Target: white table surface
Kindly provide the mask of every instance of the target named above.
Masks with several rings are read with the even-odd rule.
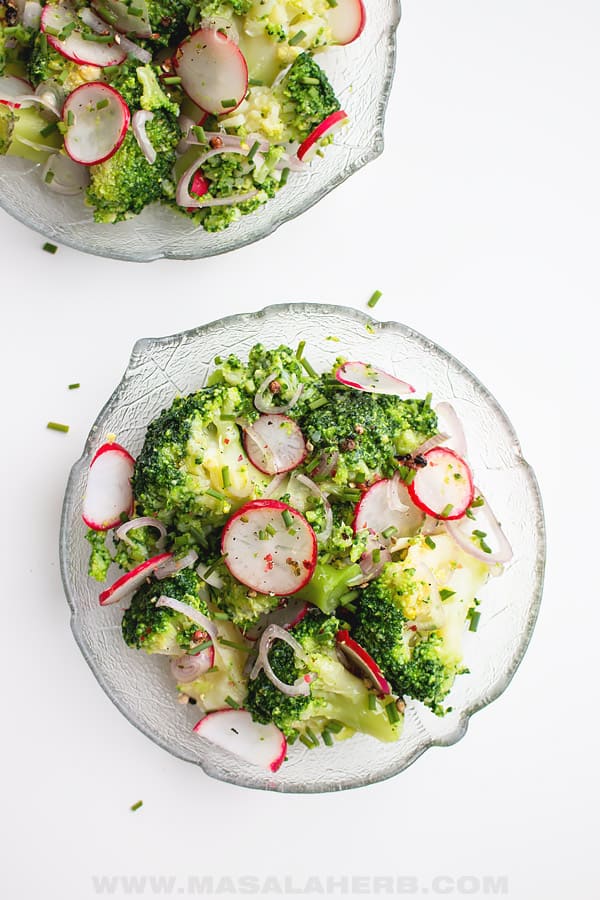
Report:
[[[597,898],[598,713],[598,603],[595,534],[599,497],[596,465],[599,270],[600,130],[598,113],[600,8],[596,0],[504,0],[406,0],[399,36],[398,72],[389,111],[386,153],[313,209],[260,244],[215,260],[142,266],[92,258],[61,247],[55,257],[41,251],[43,238],[0,214],[1,290],[3,314],[2,494],[4,510],[2,769],[0,893],[9,900],[90,900],[99,896],[195,896],[203,889],[225,897],[254,892],[272,896],[389,896],[390,885],[376,876],[402,877],[397,893],[488,896],[496,889],[512,900],[552,900]],[[538,626],[525,660],[505,695],[474,718],[465,739],[452,748],[430,750],[409,770],[389,782],[341,794],[302,797],[261,794],[218,783],[158,748],[128,724],[99,688],[73,641],[58,569],[58,523],[65,481],[97,413],[120,378],[135,338],[176,332],[217,317],[287,299],[315,299],[362,308],[375,287],[384,292],[376,313],[404,321],[448,348],[478,374],[511,416],[545,497],[549,546],[546,589]],[[45,430],[48,418],[71,424],[68,436]],[[140,798],[145,806],[134,814],[128,807]]]

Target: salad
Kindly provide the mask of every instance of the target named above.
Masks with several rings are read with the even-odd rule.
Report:
[[[363,0],[73,0],[0,0],[0,155],[21,156],[33,162],[48,190],[63,195],[82,195],[98,223],[115,223],[139,214],[149,204],[161,202],[210,232],[220,231],[273,198],[293,173],[307,171],[349,119],[317,59],[331,46],[349,44],[361,35],[366,19]]]
[[[195,732],[254,765],[277,771],[295,740],[309,747],[328,747],[359,732],[384,743],[400,739],[406,703],[418,703],[443,717],[455,678],[465,672],[462,644],[465,630],[476,631],[480,616],[478,593],[490,575],[499,573],[513,553],[484,495],[474,483],[463,429],[451,404],[417,396],[413,386],[368,363],[338,359],[330,372],[318,374],[307,358],[303,341],[298,348],[253,346],[246,363],[234,355],[218,359],[205,388],[177,399],[149,425],[137,460],[112,435],[91,460],[83,506],[90,552],[89,575],[105,583],[113,563],[125,572],[98,595],[102,607],[126,600],[121,632],[128,647],[147,653],[167,656],[180,702],[196,705],[200,715]]]

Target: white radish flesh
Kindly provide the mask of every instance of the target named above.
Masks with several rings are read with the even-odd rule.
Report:
[[[92,0],[92,5],[102,18],[105,10],[109,12],[111,20],[109,24],[122,34],[130,34],[140,38],[149,38],[152,32],[146,0],[135,0],[134,8],[139,11],[139,15],[133,15],[128,5],[118,0]]]
[[[327,10],[327,19],[332,33],[333,43],[340,45],[346,45],[351,43],[359,37],[363,31],[366,23],[366,11],[362,0],[337,0],[337,5]]]
[[[339,382],[354,389],[373,393],[399,396],[414,393],[415,389],[411,385],[376,367],[359,361],[352,361],[344,364],[336,370],[335,377]]]
[[[107,589],[100,594],[99,601],[101,606],[107,606],[118,602],[141,587],[146,581],[166,559],[170,558],[170,554],[163,553],[143,562],[134,569],[119,578]]]
[[[439,447],[429,451],[423,456],[428,465],[419,469],[408,488],[409,494],[414,504],[430,516],[445,520],[456,520],[462,517],[472,501],[474,491],[471,471],[465,460],[449,449]]]
[[[327,117],[313,131],[302,143],[297,152],[298,159],[302,162],[309,163],[317,154],[322,140],[332,136],[342,129],[347,123],[349,118],[346,112],[342,110],[338,110]]]
[[[99,43],[84,39],[80,30],[81,22],[74,9],[65,4],[60,3],[55,5],[48,5],[44,7],[41,18],[41,31],[45,33],[49,44],[64,57],[81,65],[104,67],[122,64],[127,57],[127,53],[114,42],[108,43]],[[62,40],[60,34],[67,34]]]
[[[238,46],[229,37],[213,29],[200,29],[193,33],[180,44],[174,56],[174,64],[177,75],[182,78],[183,88],[192,101],[205,111],[214,115],[230,114],[242,101],[246,95],[248,84],[248,70],[246,61]]]
[[[4,75],[0,77],[0,103],[16,109],[20,108],[22,99],[30,97],[33,92],[33,88],[28,82],[21,78],[11,75]]]
[[[224,709],[210,713],[198,722],[194,729],[197,734],[210,742],[249,763],[272,772],[276,772],[284,760],[287,750],[287,742],[282,732],[273,724],[264,725],[253,721],[250,713],[244,710]]]
[[[85,165],[97,165],[113,156],[119,149],[125,137],[130,121],[130,112],[121,95],[113,88],[101,82],[94,82],[82,85],[70,94],[65,103],[63,110],[63,119],[67,127],[65,135],[65,149],[73,161]]]
[[[105,531],[120,525],[122,514],[130,515],[133,505],[133,494],[131,483],[134,467],[134,459],[120,444],[108,443],[99,448],[92,461],[88,474],[86,492],[84,497],[82,517],[85,523],[94,530]]]
[[[302,433],[298,425],[291,419],[284,415],[272,415],[268,414],[261,416],[244,431],[244,444],[246,452],[253,465],[263,473],[273,475],[284,473],[290,471],[300,465],[306,456],[306,444]]]
[[[276,596],[287,596],[299,591],[311,578],[316,564],[317,544],[313,529],[298,511],[279,501],[259,500],[247,504],[229,519],[222,534],[222,551],[225,556],[225,562],[232,575],[246,586],[263,594],[272,594]]]
[[[57,152],[50,156],[42,170],[42,179],[47,188],[52,191],[67,196],[72,196],[82,193],[89,184],[89,171],[86,167],[76,163],[63,153]]]
[[[388,545],[399,538],[415,535],[424,518],[422,511],[416,508],[406,493],[400,494],[404,486],[391,479],[382,479],[370,487],[363,495],[356,507],[353,525],[355,533],[366,529],[384,545]]]

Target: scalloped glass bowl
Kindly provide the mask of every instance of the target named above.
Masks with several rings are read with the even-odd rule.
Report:
[[[451,745],[464,735],[470,715],[495,699],[507,686],[526,650],[536,619],[542,591],[545,551],[544,523],[540,496],[534,475],[523,458],[512,425],[489,392],[454,357],[419,334],[397,323],[377,323],[362,313],[340,307],[311,304],[272,305],[261,312],[229,317],[178,335],[138,341],[123,379],[95,422],[80,460],[73,467],[66,492],[60,536],[61,567],[75,638],[101,686],[132,724],[174,755],[199,765],[211,776],[247,787],[296,792],[320,792],[354,787],[380,781],[403,770],[431,745]],[[451,400],[464,424],[477,483],[489,498],[515,551],[502,576],[490,580],[481,593],[482,616],[478,633],[465,635],[465,657],[471,674],[459,677],[449,699],[454,711],[441,720],[415,702],[408,704],[403,735],[397,744],[383,744],[361,735],[332,747],[309,751],[299,743],[290,748],[289,759],[275,775],[247,765],[194,735],[191,728],[198,718],[197,708],[177,704],[167,661],[127,648],[120,635],[121,610],[115,606],[99,608],[98,585],[87,577],[88,548],[81,513],[87,470],[94,452],[110,432],[136,456],[141,448],[148,423],[177,396],[203,387],[216,355],[232,352],[243,358],[257,341],[274,347],[283,341],[292,346],[306,339],[312,364],[320,371],[329,369],[338,354],[379,364],[415,385],[420,396],[431,390],[436,401]],[[327,341],[327,336],[338,336],[339,342]]]
[[[319,59],[330,76],[342,106],[350,115],[350,123],[327,150],[324,158],[315,160],[308,173],[293,174],[284,190],[255,213],[246,216],[223,232],[210,234],[167,207],[155,203],[133,219],[113,225],[94,224],[91,210],[84,205],[82,197],[62,197],[50,191],[39,176],[38,167],[12,157],[0,157],[0,207],[24,224],[54,241],[94,255],[145,263],[162,258],[195,259],[228,252],[267,236],[284,223],[302,213],[383,151],[383,125],[394,71],[396,39],[395,34],[400,18],[400,0],[379,0],[369,11],[366,27],[359,40],[346,47],[332,48]]]

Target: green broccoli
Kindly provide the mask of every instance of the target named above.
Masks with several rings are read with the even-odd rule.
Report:
[[[263,344],[255,344],[250,351],[247,363],[243,364],[236,355],[232,354],[225,359],[217,358],[218,367],[209,378],[209,384],[226,383],[237,387],[246,397],[251,404],[258,389],[270,375],[275,376],[277,391],[272,394],[274,406],[289,403],[301,383],[305,385],[310,379],[292,349],[284,345],[269,350]],[[296,415],[298,407],[294,406],[290,412],[292,416]]]
[[[146,133],[158,155],[153,165],[147,162],[132,132],[128,131],[121,147],[110,159],[90,169],[91,182],[87,192],[87,201],[94,209],[94,217],[97,222],[108,223],[121,221],[141,212],[146,206],[172,193],[174,189],[171,179],[173,166],[176,158],[175,149],[182,135],[175,119],[166,112],[158,111],[146,126]]]
[[[374,710],[369,700],[369,690],[363,681],[346,669],[339,659],[336,649],[336,636],[340,626],[338,619],[312,611],[290,632],[301,646],[307,658],[306,662],[298,658],[291,647],[282,641],[275,642],[269,654],[269,660],[274,672],[284,683],[293,684],[298,678],[311,673],[316,676],[310,685],[310,693],[306,696],[290,697],[280,692],[262,671],[249,684],[246,706],[256,721],[266,723],[273,721],[289,739],[298,736],[306,743],[314,742],[316,735],[338,733],[343,729],[365,733],[383,741],[394,741],[400,736],[401,720],[394,707],[394,715],[390,715],[386,708],[387,704],[395,704],[393,698],[376,702]]]
[[[150,111],[155,111],[163,109],[175,116],[179,115],[180,109],[178,104],[172,100],[167,95],[158,80],[159,69],[150,65],[138,66],[136,71],[137,79],[142,88],[142,92],[140,98],[139,103],[142,109]]]
[[[89,529],[85,537],[91,545],[91,550],[88,568],[88,573],[90,577],[100,582],[105,582],[109,567],[113,560],[110,552],[106,544],[106,532],[102,532]]]
[[[324,613],[329,614],[333,613],[344,596],[350,590],[349,582],[355,581],[362,573],[361,567],[357,564],[335,566],[329,563],[319,561],[308,584],[299,591],[296,596],[317,607]]]
[[[114,557],[114,562],[125,571],[129,571],[146,560],[158,554],[161,550],[158,545],[160,535],[156,528],[149,526],[145,526],[138,528],[132,528],[127,533],[128,541],[120,540],[114,536],[116,551]],[[174,548],[175,552],[179,555],[178,548]]]
[[[217,638],[215,649],[214,665],[195,681],[176,685],[179,691],[183,694],[196,700],[202,710],[207,712],[228,707],[231,701],[243,706],[247,692],[247,678],[245,671],[250,649],[239,629],[230,621],[216,620]],[[215,612],[211,609],[211,615]]]
[[[139,514],[154,515],[166,524],[193,535],[196,542],[205,546],[208,533],[225,522],[232,510],[259,496],[269,480],[246,462],[236,418],[245,414],[252,415],[251,405],[237,388],[224,384],[208,387],[186,397],[180,397],[149,426],[144,445],[135,465],[133,484]]]
[[[190,10],[190,0],[147,0],[147,7],[152,33],[152,41],[160,45],[168,45],[172,39],[184,26]]]
[[[4,75],[7,67],[11,67],[10,74],[21,75],[25,56],[25,51],[29,49],[34,39],[34,30],[23,26],[18,20],[19,14],[16,3],[12,0],[0,0],[0,76]]]
[[[242,16],[247,14],[251,8],[252,4],[252,0],[199,0],[198,7],[202,18],[219,17],[229,17],[232,13],[238,15]]]
[[[186,616],[167,607],[157,607],[156,602],[162,594],[185,603],[208,615],[208,608],[200,593],[202,585],[200,578],[192,569],[187,568],[174,575],[161,581],[151,581],[145,584],[134,594],[129,608],[125,611],[122,621],[122,634],[127,645],[136,649],[141,649],[150,654],[182,655],[195,643],[194,636],[200,627]]]
[[[275,92],[282,105],[282,118],[289,128],[291,140],[302,141],[327,117],[340,109],[340,104],[326,74],[316,62],[310,53],[305,52],[297,57],[280,86]]]
[[[50,154],[59,149],[62,144],[62,137],[57,129],[53,128],[40,110],[34,107],[15,109],[0,103],[0,156],[5,155],[22,157],[37,163],[44,163]],[[31,147],[30,142],[34,142],[37,147]]]
[[[46,35],[40,32],[36,32],[32,44],[27,66],[28,70],[28,78],[34,86],[47,81],[55,81],[68,93],[87,82],[102,80],[102,70],[94,66],[80,65],[66,58],[48,44]]]
[[[257,622],[259,618],[277,608],[280,598],[273,596],[260,594],[237,581],[229,572],[225,565],[221,564],[216,568],[215,573],[221,583],[220,587],[209,587],[212,602],[225,614],[244,632]]]

